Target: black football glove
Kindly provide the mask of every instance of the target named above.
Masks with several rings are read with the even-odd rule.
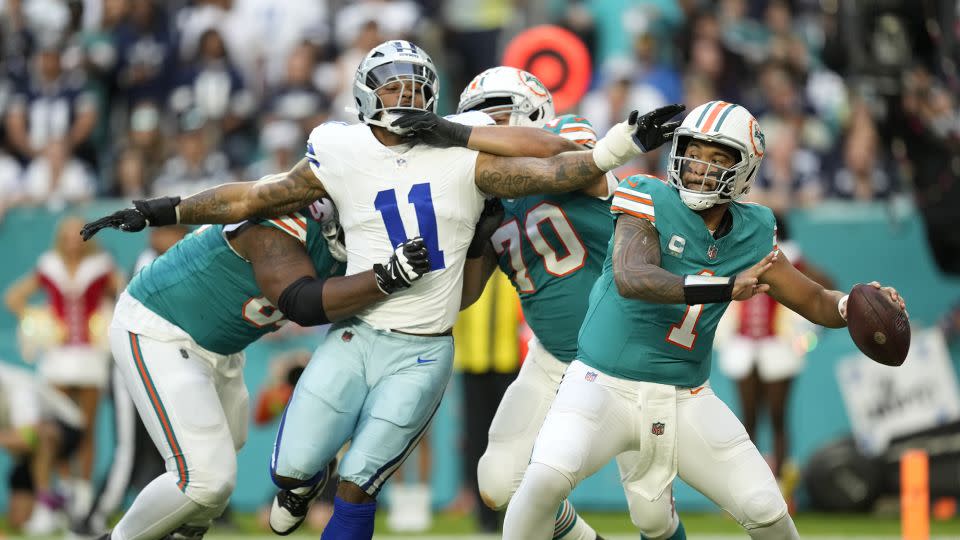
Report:
[[[429,270],[430,266],[427,249],[421,236],[408,240],[398,246],[393,254],[385,265],[375,264],[373,268],[377,280],[377,284],[381,291],[388,295],[407,288]]]
[[[484,207],[475,228],[475,232],[467,251],[467,258],[474,258],[482,256],[486,245],[489,244],[491,237],[501,224],[504,216],[504,208],[501,202],[498,198],[493,198],[485,201]]]
[[[81,235],[84,241],[88,240],[105,228],[114,228],[126,232],[139,232],[147,226],[159,226],[172,225],[178,223],[176,207],[180,202],[180,197],[161,197],[152,199],[133,201],[134,208],[127,208],[85,224],[81,230]]]
[[[391,127],[407,130],[406,136],[414,140],[436,147],[466,147],[473,127],[452,122],[441,117],[430,111],[411,111],[399,113],[403,115],[391,123]]]
[[[685,106],[681,104],[673,104],[656,109],[641,116],[635,111],[630,113],[629,123],[636,126],[633,135],[634,142],[638,145],[643,152],[650,152],[672,138],[674,132],[681,122],[680,121],[666,122],[672,117],[685,110]]]

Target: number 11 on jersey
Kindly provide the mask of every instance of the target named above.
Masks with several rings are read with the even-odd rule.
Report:
[[[439,241],[436,215],[429,183],[420,183],[412,185],[408,197],[408,202],[414,206],[420,233],[428,252],[430,264],[430,271],[445,269],[444,253],[439,246]],[[373,205],[382,215],[391,243],[395,248],[410,238],[407,234],[399,212],[396,190],[391,189],[378,192]]]

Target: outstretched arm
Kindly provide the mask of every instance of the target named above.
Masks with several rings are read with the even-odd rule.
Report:
[[[177,207],[179,223],[192,224],[219,223],[235,223],[251,217],[277,217],[301,209],[326,195],[324,187],[311,170],[308,161],[304,157],[289,171],[264,177],[255,182],[228,183],[211,188],[182,199]]]
[[[483,153],[479,154],[476,161],[475,182],[479,189],[487,194],[504,198],[516,198],[537,193],[560,193],[574,191],[585,188],[606,172],[598,167],[591,151],[564,152],[552,158],[501,157]]]
[[[185,198],[175,197],[164,197],[133,201],[134,208],[127,208],[85,224],[81,230],[81,235],[86,241],[105,228],[115,228],[127,232],[138,232],[148,225],[155,226],[182,224],[218,224],[235,223],[253,217],[277,217],[304,207],[326,195],[324,187],[311,170],[308,160],[302,159],[294,168],[287,172],[267,176],[255,182],[226,183],[200,192]]]
[[[778,261],[760,278],[762,282],[770,285],[769,294],[780,303],[812,322],[830,328],[836,328],[845,327],[847,323],[841,315],[838,306],[840,299],[844,296],[843,292],[828,289],[807,277],[789,262],[785,256],[781,253]]]
[[[583,150],[583,147],[568,139],[561,137],[541,128],[506,126],[475,126],[472,130],[467,144],[468,148],[497,156],[512,157],[533,157],[540,158],[551,157],[563,152]]]

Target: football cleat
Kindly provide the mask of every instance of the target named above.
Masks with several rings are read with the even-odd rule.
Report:
[[[322,492],[333,475],[338,461],[334,459],[328,465],[324,476],[311,490],[304,494],[297,494],[290,490],[280,490],[274,498],[270,512],[269,519],[270,528],[277,535],[286,536],[296,531],[306,518],[311,502]]]

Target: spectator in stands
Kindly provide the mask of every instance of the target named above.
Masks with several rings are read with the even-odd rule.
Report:
[[[887,162],[881,150],[876,127],[864,103],[860,101],[855,103],[843,144],[842,151],[843,166],[834,173],[828,188],[828,197],[863,201],[867,201],[890,198],[895,188],[893,171],[886,166]]]
[[[939,268],[954,275],[960,274],[960,219],[956,204],[960,197],[960,103],[942,81],[936,79],[924,68],[911,69],[905,76],[902,109],[906,131],[903,135],[903,141],[912,170],[916,204],[923,215],[927,239]]]
[[[318,125],[324,122],[329,115],[330,99],[313,85],[314,69],[316,65],[314,47],[304,42],[294,49],[287,60],[287,69],[284,81],[270,92],[264,111],[269,119],[287,120],[298,123],[303,139]]]
[[[121,150],[117,157],[114,175],[114,188],[111,194],[124,199],[136,199],[145,198],[149,190],[144,159],[139,149],[132,145]]]
[[[17,160],[2,150],[0,148],[0,222],[8,208],[16,205],[21,201],[23,188],[22,183],[22,168]]]
[[[821,199],[824,190],[821,175],[821,161],[815,153],[799,146],[797,130],[794,125],[787,125],[781,131],[776,139],[771,139],[766,149],[766,155],[757,178],[751,188],[750,195],[751,200],[769,207],[777,214],[785,215],[792,208],[809,206]]]
[[[189,109],[195,109],[209,122],[212,129],[222,142],[222,148],[232,164],[246,165],[254,150],[253,142],[245,131],[255,110],[255,100],[228,55],[225,43],[218,30],[210,28],[201,35],[197,52],[193,59],[180,68],[175,87],[170,96],[170,108],[177,113],[182,113]]]
[[[823,155],[835,144],[834,136],[825,123],[816,116],[811,108],[804,100],[799,82],[784,64],[772,62],[764,65],[760,73],[760,81],[765,107],[757,117],[768,140],[772,141],[781,137],[781,133],[788,128],[796,130],[799,146]]]
[[[41,152],[30,163],[23,174],[22,195],[22,202],[29,204],[45,204],[52,209],[61,209],[69,204],[92,199],[96,191],[95,180],[88,166],[70,153],[70,144],[63,140],[53,140],[48,142]]]
[[[129,119],[128,138],[130,144],[139,151],[145,167],[145,177],[149,180],[157,177],[168,155],[169,143],[168,138],[164,136],[161,123],[161,111],[157,103],[150,101],[141,101],[134,105],[130,113]]]
[[[10,144],[22,159],[29,160],[43,154],[47,146],[60,139],[67,145],[66,154],[83,154],[89,150],[86,146],[96,122],[97,114],[93,97],[84,87],[85,82],[81,72],[66,73],[62,69],[59,47],[44,45],[32,58],[32,69],[27,81],[17,91],[10,105],[6,118],[6,129]],[[86,153],[85,161],[93,162]]]
[[[300,127],[295,122],[280,120],[275,120],[264,125],[260,132],[260,147],[267,153],[264,158],[251,164],[246,171],[245,178],[251,180],[257,179],[280,170],[288,170],[301,158],[304,137]]]
[[[209,148],[204,128],[205,120],[197,110],[190,110],[179,118],[179,132],[176,142],[176,154],[166,161],[159,176],[150,187],[151,196],[159,196],[192,193],[232,180],[228,160],[223,153]]]
[[[17,532],[23,532],[29,535],[48,535],[56,532],[59,525],[58,512],[63,505],[63,498],[52,490],[52,475],[56,458],[72,454],[83,431],[84,421],[83,413],[70,399],[41,381],[29,370],[15,366],[0,360],[0,447],[11,457],[14,464],[9,476],[9,495],[7,511],[7,524]]]
[[[41,357],[38,372],[41,378],[71,398],[83,412],[85,428],[75,459],[76,469],[69,463],[61,464],[61,482],[69,487],[71,517],[86,515],[92,502],[92,477],[95,453],[96,414],[101,391],[108,381],[110,359],[106,346],[106,330],[113,298],[123,287],[123,280],[110,255],[100,250],[96,242],[83,242],[79,235],[84,219],[66,216],[59,224],[52,248],[40,256],[34,270],[10,286],[5,297],[7,307],[21,320],[30,312],[28,301],[36,293],[43,291],[63,336],[62,342],[49,343],[45,354]]]
[[[146,100],[165,104],[177,63],[178,53],[173,31],[170,27],[168,15],[156,0],[135,0],[130,3],[130,14],[128,19],[118,27],[115,37],[115,47],[118,52],[117,75],[116,84],[128,107],[135,103]]]
[[[337,60],[337,79],[340,83],[337,91],[334,95],[334,101],[331,110],[331,119],[352,122],[358,121],[357,113],[345,112],[346,107],[356,107],[352,91],[352,86],[357,67],[366,54],[374,47],[385,39],[380,27],[376,20],[370,19],[365,22],[354,36],[351,44],[342,50]]]
[[[485,0],[480,2],[469,0],[452,0],[444,2],[442,13],[445,32],[445,49],[450,57],[448,64],[451,72],[450,87],[458,89],[464,88],[475,75],[499,64],[498,53],[499,40],[514,16],[515,3],[509,0]]]
[[[738,56],[726,49],[721,41],[702,37],[695,37],[690,44],[690,59],[687,68],[688,73],[701,74],[709,79],[718,93],[713,98],[735,103],[740,102],[743,90],[742,79],[745,73],[749,73],[748,69]]]

